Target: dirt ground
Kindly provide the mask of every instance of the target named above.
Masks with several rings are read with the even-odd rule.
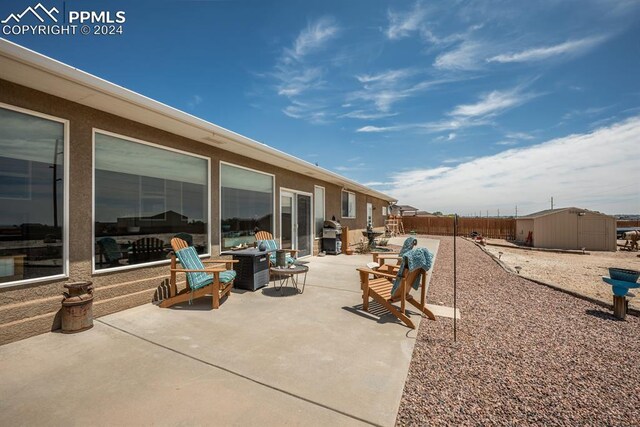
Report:
[[[488,244],[485,249],[496,256],[502,251],[500,259],[510,267],[520,266],[522,275],[536,279],[610,303],[612,302],[612,294],[610,286],[604,283],[600,277],[609,275],[608,268],[615,267],[640,270],[640,260],[638,251],[632,252],[628,251],[606,252],[590,251],[590,255],[585,255],[545,252],[493,246]],[[630,306],[640,310],[640,289],[630,291],[637,296],[630,300]],[[488,243],[512,245],[505,240],[489,239]]]

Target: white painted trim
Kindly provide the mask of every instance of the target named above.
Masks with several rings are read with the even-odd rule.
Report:
[[[170,262],[170,260],[162,260],[144,263],[114,267],[103,269],[96,269],[95,258],[95,247],[96,243],[95,228],[95,143],[95,137],[97,133],[156,148],[206,160],[207,164],[207,175],[208,179],[207,190],[207,211],[206,215],[207,219],[207,253],[198,255],[202,258],[211,256],[211,157],[204,156],[142,140],[93,127],[92,130],[92,162],[91,166],[92,172],[92,194],[91,198],[92,202],[91,211],[92,221],[91,228],[92,250],[91,263],[92,275],[97,275],[110,272],[127,270],[155,265],[159,265]]]
[[[357,195],[355,192],[346,190],[342,189],[344,190],[341,190],[340,204],[340,208],[341,218],[346,219],[356,219],[357,217]],[[353,194],[355,198],[354,203],[354,207],[355,215],[353,216],[343,216],[342,213],[342,193],[344,193]]]
[[[219,239],[219,248],[220,252],[225,251],[222,244],[222,227],[221,229],[222,215],[221,209],[222,201],[222,187],[221,185],[222,181],[221,177],[222,171],[222,165],[226,165],[273,177],[272,178],[273,208],[272,215],[272,233],[275,237],[277,235],[276,224],[276,192],[276,178],[275,174],[270,173],[224,161],[220,160],[219,163],[218,189],[219,187],[218,200],[219,215],[218,219]]]
[[[242,148],[238,153],[249,157],[258,158],[262,153],[301,168],[303,174],[317,173],[323,181],[338,185],[355,187],[359,191],[387,201],[397,201],[391,197],[323,168],[317,166],[259,142],[179,110],[66,64],[21,46],[16,43],[0,38],[0,56],[5,63],[13,66],[15,62],[22,66],[41,71],[45,74],[40,82],[30,84],[26,81],[20,81],[16,83],[59,96],[64,96],[47,87],[55,86],[56,79],[62,79],[78,88],[92,91],[96,95],[87,97],[88,100],[74,98],[69,94],[67,99],[80,104],[89,105],[99,110],[108,111],[109,104],[114,99],[127,103],[136,117],[145,115],[144,124],[169,131],[168,126],[159,126],[157,122],[177,122],[195,130],[211,133],[225,139]],[[222,145],[221,149],[229,150]]]
[[[70,148],[69,138],[70,132],[70,120],[23,108],[0,102],[0,107],[9,110],[60,123],[63,125],[63,181],[63,234],[63,273],[51,276],[0,283],[0,288],[13,286],[17,286],[47,281],[66,279],[69,277],[70,266],[69,261],[69,200],[70,196],[69,192],[70,182],[69,184],[70,156],[69,152]]]
[[[283,231],[282,218],[282,197],[289,196],[290,194],[292,201],[292,206],[291,204],[292,214],[292,225],[291,229],[292,239],[292,249],[296,249],[295,246],[293,227],[293,218],[295,207],[295,194],[288,190],[283,191],[282,186],[279,190],[279,208],[278,219],[280,224],[278,237],[279,236],[280,247],[282,250],[282,241],[283,243],[282,236]]]
[[[69,278],[67,274],[57,274],[59,275],[47,276],[38,278],[18,280],[18,281],[5,282],[0,284],[0,289],[3,288],[16,287],[43,282],[51,282],[59,280],[65,280]]]

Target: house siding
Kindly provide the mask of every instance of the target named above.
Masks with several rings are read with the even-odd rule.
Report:
[[[276,238],[280,233],[279,189],[283,187],[313,194],[315,184],[325,187],[325,215],[328,220],[333,216],[351,229],[362,229],[366,227],[366,202],[374,204],[373,221],[375,226],[383,226],[382,206],[387,206],[389,202],[346,188],[356,193],[356,219],[341,219],[340,203],[343,187],[236,154],[164,131],[0,79],[0,102],[69,120],[69,193],[64,196],[69,198],[69,278],[26,285],[17,285],[0,288],[0,344],[57,329],[61,326],[58,313],[64,284],[70,281],[91,280],[94,285],[94,316],[97,317],[152,301],[156,288],[168,279],[168,265],[157,265],[92,275],[92,254],[94,250],[92,231],[92,141],[94,128],[211,158],[211,213],[211,255],[219,254],[220,235],[219,200],[219,170],[220,160],[275,175],[275,196]]]

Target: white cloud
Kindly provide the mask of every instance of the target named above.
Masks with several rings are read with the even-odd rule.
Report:
[[[419,30],[426,16],[427,12],[420,2],[417,2],[411,10],[402,12],[393,11],[389,10],[388,15],[389,25],[385,32],[388,39],[395,40],[410,36],[408,35]]]
[[[456,138],[455,130],[486,125],[491,123],[490,119],[504,112],[509,109],[514,108],[538,96],[538,94],[523,91],[525,86],[521,85],[507,91],[493,91],[482,96],[479,101],[473,104],[465,104],[456,106],[452,111],[447,114],[450,118],[438,121],[419,123],[402,124],[382,127],[369,125],[358,128],[355,132],[366,133],[372,133],[393,132],[411,130],[417,130],[428,133],[450,132],[446,139],[450,141]]]
[[[367,120],[371,120],[383,118],[390,117],[397,115],[397,113],[385,113],[369,112],[362,110],[356,110],[343,114],[338,117],[343,118],[350,118]]]
[[[487,62],[498,62],[502,63],[519,62],[530,62],[543,60],[554,56],[563,55],[573,55],[582,53],[599,44],[607,38],[602,36],[584,38],[579,40],[568,41],[557,45],[527,49],[516,53],[504,54],[497,55],[487,59]]]
[[[392,131],[397,130],[401,130],[404,128],[400,126],[392,126],[382,127],[369,125],[357,129],[356,132],[365,133],[376,133]]]
[[[202,96],[195,94],[197,95],[193,95],[189,101],[188,100],[187,105],[190,109],[194,109],[197,106],[201,104],[203,101],[203,100]]]
[[[410,76],[416,72],[411,69],[396,69],[394,70],[390,70],[377,74],[370,75],[366,74],[360,75],[356,75],[357,80],[362,83],[383,83],[386,85],[391,85],[396,83],[400,80],[404,79]]]
[[[519,141],[515,140],[503,140],[495,143],[495,145],[506,146],[514,146],[519,144]]]
[[[308,25],[308,27],[302,30],[296,39],[291,49],[285,49],[286,56],[292,59],[299,60],[311,52],[315,51],[325,46],[326,43],[337,35],[339,28],[336,24],[333,18],[328,17],[324,17]]]
[[[456,80],[450,78],[444,79],[422,80],[416,81],[415,75],[419,73],[414,69],[409,68],[403,69],[390,70],[376,74],[370,74],[356,75],[355,77],[363,86],[362,90],[355,91],[348,94],[346,100],[350,105],[356,101],[364,101],[368,103],[372,103],[374,108],[380,112],[387,113],[390,111],[394,104],[402,100],[416,96],[427,90]]]
[[[520,105],[535,97],[537,94],[529,93],[523,93],[521,85],[513,89],[505,91],[493,91],[483,96],[477,103],[457,106],[450,114],[455,117],[470,118],[491,116]]]
[[[591,107],[579,110],[576,109],[569,111],[562,116],[562,120],[570,120],[577,117],[594,117],[614,107],[614,105],[608,105],[610,106],[596,107]]]
[[[300,32],[290,48],[285,48],[277,61],[273,71],[270,76],[276,80],[275,89],[279,95],[288,98],[291,103],[281,111],[286,115],[293,118],[306,120],[312,123],[325,123],[332,114],[328,112],[326,106],[322,105],[319,97],[314,97],[314,102],[305,102],[301,100],[304,95],[311,91],[317,91],[327,87],[324,78],[326,72],[324,64],[318,62],[313,54],[322,50],[333,39],[338,35],[340,29],[332,17],[323,17],[310,24]]]
[[[507,138],[519,140],[533,140],[535,137],[525,132],[508,132],[506,135]]]
[[[482,59],[486,56],[487,46],[483,43],[473,40],[465,40],[452,50],[448,51],[437,56],[434,62],[433,66],[440,69],[455,70],[476,70],[481,68]]]
[[[467,162],[473,159],[473,157],[471,156],[465,156],[463,157],[459,157],[446,159],[442,161],[443,164],[447,164],[460,163]]]
[[[493,155],[465,162],[454,167],[443,166],[435,168],[399,172],[393,175],[393,183],[384,187],[384,191],[398,198],[401,202],[417,206],[422,209],[464,213],[479,209],[499,209],[503,212],[510,212],[517,203],[520,213],[527,213],[546,208],[549,197],[554,196],[558,206],[577,206],[609,213],[640,212],[640,194],[637,184],[640,180],[640,153],[634,148],[640,145],[640,115],[623,122],[588,133],[571,135],[524,148],[512,149]]]
[[[302,68],[298,69],[283,69],[279,75],[281,82],[278,86],[278,94],[289,97],[293,97],[313,88],[318,88],[324,83],[322,79],[323,73],[320,68]]]
[[[344,172],[361,171],[369,169],[366,164],[361,162],[357,164],[348,166],[340,165],[342,166],[336,166],[334,169],[340,172]]]
[[[461,117],[463,118],[455,118],[448,120],[420,123],[415,123],[387,126],[383,126],[383,127],[368,125],[357,129],[356,132],[367,133],[372,133],[393,132],[409,130],[416,130],[428,133],[435,133],[452,131],[472,127],[485,125],[489,123],[486,119],[472,119]],[[456,137],[454,132],[449,135],[453,135],[452,139]]]

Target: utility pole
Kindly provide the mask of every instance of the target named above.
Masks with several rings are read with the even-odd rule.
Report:
[[[488,210],[486,210],[486,216],[488,219],[489,215]]]
[[[515,206],[515,218],[519,217],[518,216],[518,208],[516,204]]]
[[[500,211],[501,210],[497,209],[497,213],[498,219],[500,216]]]
[[[553,211],[554,199],[553,201],[553,197],[552,195],[550,200],[551,204],[551,208]]]

